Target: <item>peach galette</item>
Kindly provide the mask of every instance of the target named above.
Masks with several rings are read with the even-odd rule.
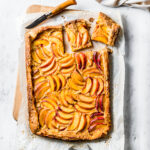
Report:
[[[109,108],[110,104],[109,95],[109,60],[108,55],[110,51],[107,47],[99,51],[92,51],[69,53],[64,52],[63,42],[62,27],[60,26],[49,26],[47,27],[42,27],[29,31],[26,35],[26,60],[27,82],[28,103],[29,111],[29,122],[31,131],[38,135],[67,140],[92,140],[107,135],[111,125]],[[83,39],[81,43],[85,43]]]
[[[86,20],[81,19],[80,20],[76,20],[65,23],[65,28],[67,35],[68,40],[70,43],[70,44],[72,51],[75,51],[90,47],[92,46],[91,39],[90,41],[90,36],[88,32],[88,27],[85,21]]]
[[[101,12],[100,11],[98,19],[95,26],[92,36],[92,40],[98,41],[106,44],[112,46],[114,46],[116,38],[117,38],[120,28],[120,26],[109,17],[103,13]]]

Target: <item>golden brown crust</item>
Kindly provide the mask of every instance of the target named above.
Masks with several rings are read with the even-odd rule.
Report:
[[[26,45],[26,64],[27,84],[27,88],[28,100],[29,118],[29,122],[31,131],[36,134],[42,136],[46,136],[52,138],[56,138],[66,140],[91,140],[99,138],[104,136],[107,135],[107,134],[110,129],[111,122],[110,121],[110,114],[109,109],[110,105],[109,92],[109,69],[108,65],[109,63],[108,54],[110,50],[106,48],[100,52],[102,60],[102,63],[104,67],[104,84],[105,104],[105,113],[104,111],[105,117],[104,115],[106,124],[103,130],[96,130],[92,131],[89,135],[88,129],[85,131],[77,134],[77,132],[71,131],[67,131],[65,130],[60,132],[59,130],[50,130],[44,126],[45,127],[40,127],[38,114],[35,103],[35,99],[33,94],[33,90],[31,68],[31,42],[35,39],[38,34],[48,29],[62,29],[62,27],[60,26],[52,27],[54,26],[49,26],[47,27],[43,27],[32,30],[27,33],[26,33],[25,37]]]
[[[118,24],[105,14],[101,12],[99,13],[99,17],[96,23],[92,36],[92,40],[99,41],[111,46],[114,46],[116,38],[117,38],[120,28],[120,26]]]

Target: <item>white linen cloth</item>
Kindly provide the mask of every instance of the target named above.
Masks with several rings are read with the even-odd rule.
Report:
[[[140,8],[150,8],[150,0],[97,0],[98,2],[106,6],[113,7],[126,6]]]

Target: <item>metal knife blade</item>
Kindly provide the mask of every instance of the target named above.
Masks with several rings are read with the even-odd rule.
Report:
[[[49,18],[52,14],[50,11],[48,14],[45,14],[40,17],[34,21],[29,25],[24,28],[28,29],[32,28],[36,26],[45,20]]]

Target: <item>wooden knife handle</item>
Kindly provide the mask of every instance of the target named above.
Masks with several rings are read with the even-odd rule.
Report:
[[[55,15],[62,11],[67,7],[71,5],[76,5],[76,3],[77,5],[76,0],[68,0],[63,3],[57,6],[52,10],[52,14]]]

